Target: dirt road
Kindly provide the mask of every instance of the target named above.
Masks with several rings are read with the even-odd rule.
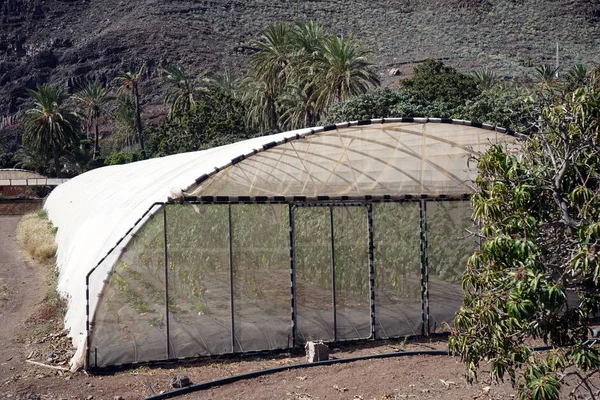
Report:
[[[19,249],[15,231],[20,216],[0,216],[0,321],[0,376],[4,377],[9,375],[14,371],[20,369],[23,362],[21,354],[22,346],[14,341],[25,328],[25,322],[37,304],[42,300],[45,290],[44,274],[40,267],[34,263],[26,261],[24,256]]]

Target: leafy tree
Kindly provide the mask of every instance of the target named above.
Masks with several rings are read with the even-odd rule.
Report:
[[[78,135],[81,131],[81,119],[79,115],[66,107],[67,94],[62,87],[49,84],[44,85],[37,85],[36,89],[28,91],[34,103],[34,107],[26,111],[24,123],[23,145],[40,153],[53,154],[55,174],[59,177],[61,173],[60,160],[61,151],[76,145],[79,139]]]
[[[191,109],[164,121],[158,127],[151,129],[148,150],[155,156],[160,156],[203,149],[226,144],[250,137],[252,132],[247,129],[244,118],[245,110],[242,103],[216,88],[212,88]]]
[[[530,94],[526,89],[519,87],[500,85],[494,86],[494,88],[484,91],[474,99],[466,102],[464,106],[456,110],[455,114],[460,115],[460,117],[469,120],[482,122],[510,129],[524,133],[530,133],[535,130],[538,113],[535,106],[530,99]]]
[[[357,120],[377,118],[404,117],[448,117],[452,116],[452,108],[448,104],[435,101],[428,101],[417,92],[407,89],[378,88],[363,94],[355,97],[345,102],[334,104],[327,112],[325,123],[332,123]]]
[[[558,399],[561,385],[572,376],[580,380],[572,391],[588,390],[588,396],[597,396],[596,389],[589,385],[589,379],[600,372],[600,355],[596,346],[588,340],[590,321],[600,310],[600,176],[600,149],[597,144],[600,133],[600,77],[596,74],[587,85],[562,95],[556,103],[542,108],[540,131],[524,143],[519,155],[499,145],[494,146],[478,160],[479,175],[477,179],[478,190],[472,197],[474,218],[482,224],[484,240],[481,247],[469,260],[463,279],[464,303],[454,321],[455,328],[450,339],[450,348],[461,356],[467,366],[469,379],[475,379],[481,362],[491,363],[490,374],[493,379],[503,380],[507,375],[518,390],[521,399]],[[534,353],[530,346],[532,340],[541,340],[550,346],[550,350],[542,354]]]
[[[144,151],[144,142],[141,118],[141,108],[140,99],[139,84],[142,78],[145,67],[144,63],[137,72],[126,71],[119,74],[115,80],[121,83],[119,90],[121,92],[130,92],[133,98],[135,114],[135,127],[138,141],[139,141],[141,150]]]
[[[64,151],[62,155],[62,159],[66,167],[66,171],[71,177],[88,171],[92,169],[104,166],[104,160],[98,158],[94,150],[94,147],[89,139],[82,139],[78,145]]]
[[[109,155],[105,160],[105,165],[114,165],[125,164],[141,160],[143,159],[141,152],[114,152]]]
[[[427,101],[436,101],[446,103],[453,109],[468,100],[474,99],[480,93],[475,78],[469,75],[461,73],[439,61],[429,59],[414,68],[414,76],[400,81],[401,87],[410,89],[422,96]]]
[[[102,113],[106,103],[112,99],[109,95],[109,89],[101,82],[97,80],[89,82],[78,92],[74,96],[74,98],[82,110],[84,115],[88,118],[88,125],[94,127],[94,142],[93,159],[96,159],[100,153],[99,142],[99,118]]]

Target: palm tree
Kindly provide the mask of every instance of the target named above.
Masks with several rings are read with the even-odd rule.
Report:
[[[246,86],[245,99],[257,118],[262,122],[259,127],[279,131],[276,103],[278,97],[286,83],[286,70],[290,63],[291,56],[290,37],[290,30],[286,24],[277,23],[268,27],[260,40],[253,43],[259,50],[250,57],[250,72],[243,84]],[[253,92],[258,88],[265,92],[261,94]]]
[[[476,82],[478,87],[483,91],[489,90],[497,84],[498,78],[497,74],[493,71],[487,68],[484,68],[473,72],[472,75]]]
[[[115,126],[113,134],[113,138],[122,149],[125,147],[131,149],[135,142],[136,132],[136,116],[135,107],[130,96],[121,94],[117,98],[117,104],[113,115],[115,119]]]
[[[238,99],[240,94],[242,85],[241,81],[233,71],[228,70],[215,74],[211,80],[212,84],[223,92],[228,94],[232,97]]]
[[[141,120],[141,110],[139,88],[139,83],[142,78],[145,66],[145,62],[136,73],[129,71],[120,73],[115,80],[121,82],[119,90],[121,92],[126,91],[130,91],[133,97],[135,109],[135,123],[136,131],[142,153],[144,150],[144,144]]]
[[[194,96],[194,88],[192,82],[182,69],[176,66],[167,66],[164,68],[165,74],[164,80],[168,83],[174,85],[175,89],[170,91],[167,96],[166,101],[172,106],[168,115],[173,115],[173,113],[181,111],[186,111],[193,107],[196,103]]]
[[[23,144],[41,153],[53,155],[55,172],[59,178],[61,170],[59,160],[61,152],[70,146],[76,145],[78,141],[78,136],[81,131],[81,119],[78,114],[66,108],[64,104],[68,97],[66,91],[61,87],[49,84],[43,85],[38,84],[35,90],[28,90],[29,94],[34,102],[34,107],[26,111],[24,125]]]
[[[351,37],[346,38],[333,36],[323,45],[323,55],[320,75],[318,79],[319,90],[316,94],[317,98],[316,102],[321,110],[326,110],[330,105],[340,101],[344,101],[353,96],[367,92],[371,88],[379,85],[380,81],[374,70],[374,65],[368,62],[366,58],[368,52],[361,49],[356,41]]]
[[[279,98],[280,116],[281,123],[288,128],[298,128],[316,125],[323,111],[318,105],[317,101],[320,79],[325,74],[324,45],[334,37],[322,25],[311,22],[297,24],[291,32],[290,44],[292,48],[291,64],[287,72],[287,83]]]
[[[95,160],[100,153],[99,144],[99,118],[103,111],[105,104],[112,99],[109,95],[109,89],[101,82],[96,80],[89,82],[78,92],[74,95],[74,99],[78,102],[84,114],[87,117],[89,126],[94,126],[94,142],[93,159]]]
[[[586,64],[578,63],[570,68],[565,75],[567,82],[575,87],[575,88],[581,86],[585,83],[586,79],[588,76],[588,68]]]
[[[544,64],[535,68],[535,75],[542,85],[550,85],[555,81],[558,76],[558,67],[553,67],[548,64]]]
[[[46,174],[46,170],[50,161],[47,153],[41,152],[26,146],[21,146],[16,152],[14,156],[14,161],[16,161],[14,167],[17,168],[25,168],[23,169],[31,170],[44,175]]]
[[[316,125],[319,117],[313,99],[312,85],[299,86],[292,84],[288,84],[284,89],[278,100],[278,104],[280,111],[279,124],[285,129],[297,129]]]

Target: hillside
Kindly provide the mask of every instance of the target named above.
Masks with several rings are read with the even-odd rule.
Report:
[[[318,21],[338,34],[358,36],[373,52],[373,61],[377,63],[382,79],[388,83],[396,77],[389,77],[388,71],[393,68],[410,71],[411,63],[429,57],[438,58],[464,71],[485,66],[496,69],[503,76],[520,76],[530,73],[533,66],[546,62],[554,63],[556,43],[560,46],[561,65],[568,66],[576,62],[600,62],[600,0],[372,0],[368,1],[278,0],[133,0],[129,1],[83,0],[1,0],[0,6],[0,116],[15,112],[26,96],[25,88],[49,81],[71,82],[79,76],[95,76],[109,80],[120,70],[147,62],[149,78],[157,78],[160,66],[171,63],[183,66],[190,72],[230,68],[243,70],[247,57],[252,51],[251,42],[267,24],[279,21]]]

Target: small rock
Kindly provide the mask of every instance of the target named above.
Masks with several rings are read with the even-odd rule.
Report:
[[[121,396],[115,396],[114,395],[113,400],[123,400],[125,399]]]
[[[29,393],[27,397],[27,400],[39,400],[40,398],[39,396],[33,393]]]
[[[186,387],[191,385],[191,381],[189,377],[185,375],[180,375],[173,377],[171,380],[171,386],[174,388],[181,388]]]
[[[71,376],[67,376],[65,379],[66,381],[71,380]]]
[[[86,398],[86,400],[92,400],[93,399],[93,395],[88,395]]]

